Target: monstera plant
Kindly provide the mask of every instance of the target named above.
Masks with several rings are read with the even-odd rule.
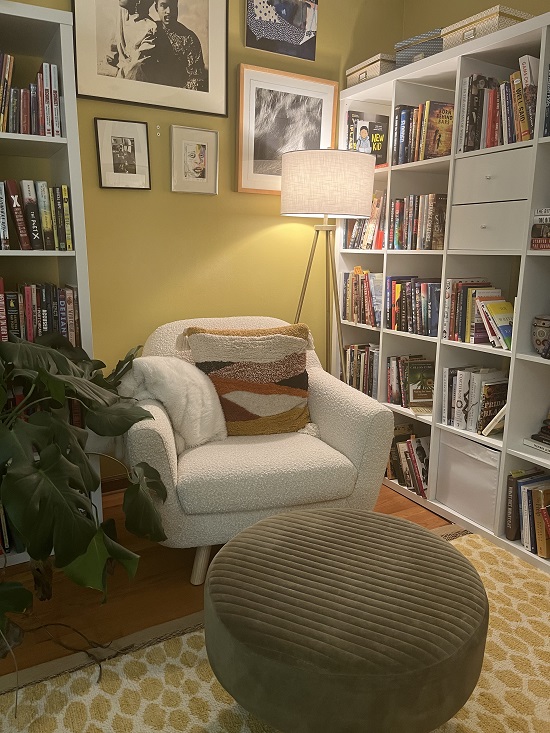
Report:
[[[28,553],[35,576],[35,592],[43,598],[51,596],[51,589],[36,579],[50,577],[52,563],[78,584],[106,591],[107,570],[115,563],[120,563],[133,578],[139,557],[117,542],[115,520],[100,521],[91,496],[101,482],[87,449],[88,430],[102,436],[121,436],[136,422],[151,417],[149,413],[117,394],[117,388],[123,375],[128,371],[138,350],[131,350],[108,376],[103,375],[104,363],[92,359],[81,349],[72,347],[66,339],[57,335],[32,343],[15,338],[0,344],[0,494],[2,519],[14,545]],[[165,539],[159,515],[152,497],[165,501],[166,491],[157,472],[145,463],[130,468],[123,504],[126,528],[136,535],[158,541]],[[0,656],[21,641],[22,629],[6,613],[21,613],[32,607],[33,594],[22,584],[6,581],[2,574],[0,578]]]

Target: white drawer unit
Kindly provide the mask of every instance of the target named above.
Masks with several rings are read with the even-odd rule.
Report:
[[[520,200],[529,198],[532,172],[531,165],[532,147],[527,147],[457,159],[455,165],[453,193],[453,204],[459,204]]]
[[[506,201],[497,203],[483,204],[473,204],[452,206],[451,213],[448,246],[449,251],[501,251],[508,250],[520,253],[524,247],[525,231],[525,217],[529,214],[528,201]]]

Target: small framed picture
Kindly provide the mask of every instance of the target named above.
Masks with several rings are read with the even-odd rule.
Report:
[[[151,189],[148,141],[148,128],[146,122],[137,122],[95,118],[96,135],[100,186],[104,188],[124,188]]]
[[[218,131],[201,129],[182,126],[171,126],[171,145],[172,153],[171,160],[172,182],[172,191],[209,194],[218,194]]]
[[[317,24],[318,0],[247,0],[245,38],[247,47],[308,60],[315,61]]]

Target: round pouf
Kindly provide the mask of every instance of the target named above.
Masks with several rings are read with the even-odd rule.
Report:
[[[205,632],[208,657],[214,673],[225,689],[248,711],[283,733],[429,733],[452,717],[464,705],[476,685],[482,665],[489,614],[486,593],[474,566],[449,543],[415,524],[394,517],[368,512],[331,509],[285,513],[262,521],[241,532],[218,552],[209,569],[205,587]]]

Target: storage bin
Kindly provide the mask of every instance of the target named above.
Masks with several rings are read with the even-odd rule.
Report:
[[[441,37],[441,29],[439,28],[399,42],[395,46],[395,50],[396,66],[399,68],[437,53],[443,50],[443,40]]]
[[[387,54],[378,54],[370,58],[351,68],[346,71],[346,83],[348,88],[366,80],[377,77],[396,68],[395,56]]]
[[[441,430],[436,489],[436,500],[442,504],[474,521],[489,530],[493,530],[501,452],[456,434]]]
[[[443,45],[443,49],[451,48],[478,37],[484,36],[498,30],[505,28],[532,17],[531,14],[501,5],[497,5],[442,29],[441,33]]]
[[[525,239],[525,222],[529,215],[528,200],[489,203],[482,206],[478,204],[452,205],[448,237],[448,251],[461,251],[469,253],[478,250],[501,252],[502,251],[514,251],[519,254],[523,248]]]
[[[453,193],[453,204],[483,203],[488,202],[510,201],[526,199],[529,193],[529,184],[532,168],[532,148],[519,148],[456,159],[455,163]]]

